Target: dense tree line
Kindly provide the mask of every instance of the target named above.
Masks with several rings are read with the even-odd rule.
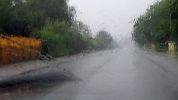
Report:
[[[91,32],[88,26],[81,22],[75,19],[76,15],[76,10],[68,4],[68,0],[0,0],[0,34],[2,34],[9,35],[9,34],[40,38],[44,40],[45,48],[44,53],[47,53],[53,56],[62,56],[64,55],[76,53],[86,49],[102,49],[109,48],[109,44],[113,42],[112,38],[109,34],[109,33],[105,31],[99,32],[99,34],[95,38],[91,36]]]
[[[149,7],[149,8],[146,13],[135,20],[133,35],[133,37],[138,44],[142,45],[156,44],[157,45],[164,44],[169,41],[176,41],[174,42],[178,43],[178,0],[161,0],[159,1],[158,1]]]
[[[50,22],[52,22],[56,20],[60,21],[64,21],[68,23],[70,25],[72,22],[74,18],[74,16],[75,10],[71,7],[68,6],[67,0],[1,0],[0,3],[0,32],[5,33],[10,33],[24,35],[28,35],[35,30],[41,29],[44,26]]]

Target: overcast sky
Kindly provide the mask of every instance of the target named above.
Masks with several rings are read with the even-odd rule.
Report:
[[[129,22],[136,18],[145,12],[149,5],[153,4],[156,0],[70,0],[70,4],[76,8],[77,10],[78,19],[82,21],[86,24],[90,26],[90,28],[92,31],[94,33],[102,29],[104,29],[108,31],[115,37],[127,37],[131,36],[131,33],[133,28],[133,24]]]

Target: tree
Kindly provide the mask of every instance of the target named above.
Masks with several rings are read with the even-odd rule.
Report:
[[[109,32],[105,31],[106,30],[103,30],[99,31],[94,39],[94,44],[95,48],[99,49],[103,49],[110,48],[113,46],[113,41],[112,37]]]
[[[5,33],[25,35],[29,36],[31,32],[35,31],[40,29],[48,23],[52,21],[56,21],[56,20],[60,21],[64,21],[70,26],[73,22],[75,14],[75,10],[73,7],[69,7],[68,4],[67,0],[0,0],[0,12],[1,10],[0,17],[0,31],[1,33]]]
[[[175,8],[175,3],[177,3],[177,0],[171,0],[176,2],[172,3],[170,3],[170,0],[162,0],[160,1],[159,1],[150,6],[150,7],[145,14],[139,17],[136,21],[134,25],[133,38],[134,36],[135,41],[142,45],[147,44],[153,43],[156,44],[164,43],[170,40],[170,37],[173,37],[173,40],[178,40],[178,36],[176,31],[177,29],[177,19],[176,17],[174,18],[176,19],[172,20],[172,23],[170,23],[170,14],[171,14],[171,17],[176,16],[176,15],[176,13],[172,14],[170,13],[175,12],[176,11],[172,9]],[[170,28],[171,25],[171,30]]]

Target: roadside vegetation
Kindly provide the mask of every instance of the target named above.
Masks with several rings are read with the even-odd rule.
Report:
[[[114,43],[114,41],[108,31],[102,30],[97,33],[96,37],[93,37],[90,30],[88,26],[81,22],[76,20],[76,11],[74,7],[69,6],[68,1],[69,0],[0,0],[0,33],[6,35],[17,35],[29,37],[39,38],[43,40],[44,42],[44,48],[43,53],[51,55],[57,57],[71,54],[78,53],[84,50],[98,50],[112,48]]]
[[[135,19],[135,21],[133,35],[134,40],[141,46],[144,46],[149,47],[149,46],[154,44],[156,48],[156,50],[161,51],[163,51],[167,49],[166,46],[168,41],[174,41],[177,45],[178,41],[178,0],[159,0],[148,8],[146,13],[145,14],[140,16],[139,18]]]

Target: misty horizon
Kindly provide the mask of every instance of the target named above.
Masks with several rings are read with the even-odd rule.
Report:
[[[139,0],[135,1],[129,0],[109,0],[105,1],[101,0],[93,1],[95,0],[70,0],[70,5],[75,7],[77,11],[77,20],[79,20],[83,22],[89,26],[93,34],[94,34],[100,30],[105,30],[111,33],[111,35],[115,38],[131,37],[131,33],[133,29],[133,20],[146,12],[146,9],[148,9],[150,5],[157,1],[155,0]]]

